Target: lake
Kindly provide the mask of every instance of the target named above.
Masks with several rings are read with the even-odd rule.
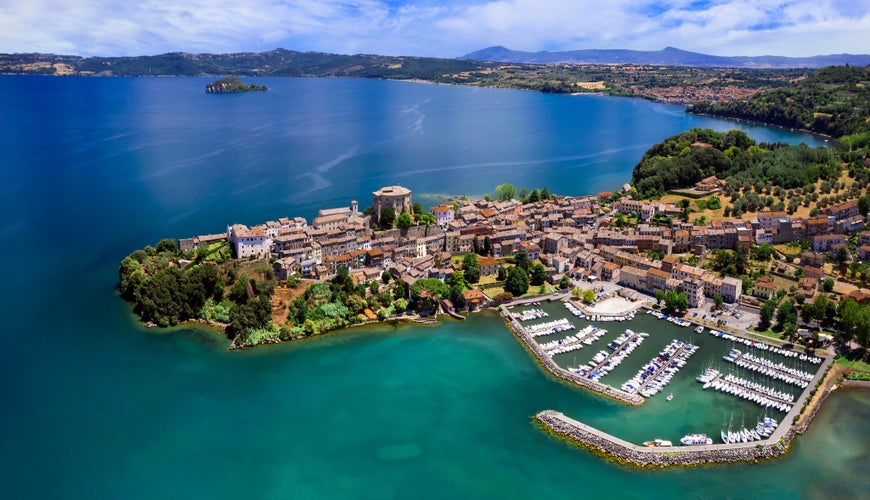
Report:
[[[374,189],[400,183],[429,205],[441,194],[480,196],[502,182],[576,195],[619,188],[648,146],[690,127],[742,128],[759,141],[823,144],[813,137],[782,130],[688,115],[679,107],[623,98],[547,95],[531,92],[346,79],[248,79],[269,86],[269,92],[213,96],[203,91],[210,78],[85,78],[4,76],[0,80],[2,246],[4,341],[0,356],[0,467],[6,498],[421,498],[622,496],[859,497],[869,491],[870,399],[865,391],[836,393],[786,458],[768,463],[665,471],[626,470],[546,435],[531,422],[533,414],[548,407],[613,430],[638,413],[633,409],[552,380],[539,369],[496,316],[486,315],[433,327],[379,325],[303,342],[229,353],[221,336],[192,329],[161,331],[141,328],[114,291],[119,261],[130,252],[163,238],[222,232],[231,223],[253,224],[285,216],[313,216],[320,207],[342,206],[357,198],[365,208]]]

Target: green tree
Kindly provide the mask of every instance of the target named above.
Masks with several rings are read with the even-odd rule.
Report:
[[[463,264],[462,268],[466,280],[470,283],[477,283],[480,279],[480,268],[478,258],[475,253],[468,253],[463,256]]]
[[[495,199],[502,201],[507,201],[512,199],[516,197],[517,192],[515,187],[511,184],[507,183],[496,185],[495,190]]]
[[[563,275],[559,283],[559,288],[562,290],[566,290],[570,288],[571,286],[571,282],[570,278],[566,275]]]
[[[827,277],[822,280],[822,286],[824,291],[827,292],[832,292],[834,288],[835,284],[835,280],[829,277]]]
[[[760,311],[759,318],[759,322],[758,329],[763,331],[768,330],[771,326],[773,317],[776,310],[776,302],[773,300],[767,300],[763,305]]]
[[[797,324],[797,310],[792,300],[787,298],[779,307],[776,318],[777,320],[777,327],[781,328],[785,328],[785,324]]]
[[[660,306],[663,304],[665,297],[665,291],[661,289],[655,291],[655,297],[657,301],[657,305]]]
[[[449,299],[453,304],[454,308],[459,309],[464,309],[466,306],[466,302],[463,291],[462,287],[455,285],[450,288],[449,294]]]
[[[584,303],[591,304],[595,299],[595,293],[593,289],[590,288],[588,289],[583,290],[581,295]]]
[[[396,225],[400,228],[407,228],[411,226],[412,222],[410,214],[406,212],[402,212],[399,217]]]
[[[543,285],[546,279],[546,271],[543,265],[539,263],[537,263],[533,266],[530,278],[530,284],[536,286]]]
[[[762,244],[754,246],[750,249],[750,256],[753,260],[760,261],[769,261],[773,253],[773,248],[767,243],[762,243]]]
[[[424,210],[422,204],[419,202],[414,202],[412,206],[412,211],[415,217],[415,218],[420,216],[424,214]]]
[[[393,308],[396,313],[399,314],[403,313],[407,308],[408,306],[408,300],[401,298],[396,300],[393,304]]]
[[[378,222],[382,229],[388,229],[392,228],[394,221],[395,223],[396,217],[395,210],[391,207],[386,207],[381,210],[380,218]]]
[[[870,196],[864,195],[866,196],[861,196],[858,200],[858,205],[859,213],[864,217],[868,216],[867,215],[870,211]]]
[[[497,274],[497,280],[499,281],[503,281],[506,279],[507,275],[507,269],[503,266],[499,265],[498,267]]]
[[[513,256],[513,259],[515,266],[519,267],[528,273],[531,267],[531,262],[527,255],[524,251],[520,251]]]
[[[491,240],[489,236],[485,236],[484,239],[483,243],[482,254],[486,256],[491,255],[492,251],[492,244]]]
[[[514,266],[509,269],[504,289],[515,297],[519,297],[523,295],[528,291],[529,285],[529,277],[527,272],[522,268],[518,266]]]
[[[686,311],[688,308],[688,299],[686,294],[672,289],[667,291],[665,295],[665,305],[666,309],[674,313],[680,313]]]

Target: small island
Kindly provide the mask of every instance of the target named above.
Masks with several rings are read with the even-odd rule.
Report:
[[[244,83],[240,78],[233,76],[230,77],[222,78],[206,85],[206,93],[233,93],[257,91],[266,91],[267,87],[262,85],[248,84]]]

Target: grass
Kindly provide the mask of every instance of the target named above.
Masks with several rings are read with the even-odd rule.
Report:
[[[866,362],[861,359],[856,359],[852,360],[845,356],[841,356],[835,360],[836,365],[845,370],[850,370],[850,372],[847,376],[848,379],[855,380],[870,380],[870,363]]]

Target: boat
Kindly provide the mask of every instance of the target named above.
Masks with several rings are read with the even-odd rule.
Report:
[[[672,442],[667,440],[660,439],[656,439],[652,441],[645,441],[643,444],[648,447],[669,447],[673,446]]]
[[[702,326],[698,326],[694,331],[699,334],[703,332],[704,327]]]
[[[667,396],[666,401],[670,401],[672,400],[674,396],[673,393],[671,393]]]
[[[712,444],[712,439],[705,434],[689,434],[681,438],[681,443],[687,446],[708,445]]]

